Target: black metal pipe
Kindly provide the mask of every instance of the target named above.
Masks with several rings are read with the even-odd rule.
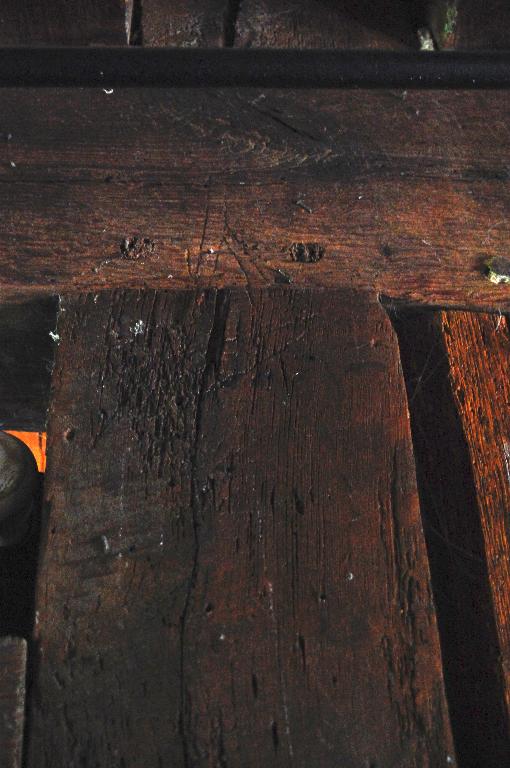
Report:
[[[251,50],[210,49],[127,48],[0,48],[0,87],[35,86],[76,87],[209,87],[348,88],[454,88],[458,89],[489,88],[508,88],[510,84],[510,52],[392,52],[370,51],[265,49]]]

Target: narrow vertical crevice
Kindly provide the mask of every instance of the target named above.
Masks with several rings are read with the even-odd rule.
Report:
[[[442,650],[444,675],[452,727],[460,768],[499,768],[510,763],[510,742],[504,700],[504,687],[499,660],[500,655],[479,512],[468,448],[454,400],[449,377],[449,366],[437,312],[425,310],[388,310],[398,338],[410,412],[419,494]]]
[[[44,297],[0,306],[0,429],[10,431],[29,445],[33,442],[32,451],[36,454],[35,446],[39,448],[38,466],[43,469],[45,444],[42,439],[46,424],[55,354],[59,338],[57,324],[59,306],[58,297]],[[40,548],[44,473],[39,471],[33,498],[29,530],[20,542],[14,545],[0,547],[0,636],[23,637],[27,642],[27,661],[23,760],[26,761],[31,697],[37,653],[34,643],[36,581]]]
[[[227,0],[226,8],[224,16],[223,35],[223,47],[230,48],[234,47],[236,35],[236,26],[241,4],[241,0]]]
[[[129,0],[126,13],[126,21],[128,45],[135,46],[143,46],[143,0]]]

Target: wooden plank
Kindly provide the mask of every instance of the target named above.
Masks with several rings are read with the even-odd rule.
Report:
[[[443,689],[440,653],[419,513],[408,417],[396,340],[380,303],[358,292],[299,291],[283,287],[261,291],[116,292],[65,300],[50,422],[46,494],[51,507],[37,599],[37,662],[28,766],[110,765],[235,766],[378,766],[434,768],[454,761]]]
[[[3,0],[0,15],[0,45],[87,45],[91,44],[104,45],[120,45],[127,43],[126,20],[126,0],[46,0],[42,3],[35,0]]]
[[[269,286],[286,279],[299,286],[346,287],[353,285],[407,301],[491,309],[510,306],[509,287],[489,283],[483,276],[483,260],[492,256],[507,257],[510,234],[510,195],[508,187],[510,102],[496,93],[217,91],[118,90],[109,95],[100,90],[2,91],[0,101],[6,120],[0,154],[0,205],[4,214],[0,243],[0,278],[4,300],[20,291],[53,293],[123,286],[169,288]],[[317,263],[302,263],[308,243],[316,244],[322,257]]]
[[[428,4],[428,16],[430,25],[439,48],[448,49],[472,50],[481,49],[504,50],[510,48],[510,6],[505,0],[461,0],[431,0]]]
[[[487,484],[482,492],[480,469],[473,469],[472,441],[466,430],[466,416],[480,430],[494,411],[503,413],[499,395],[494,406],[494,388],[500,388],[501,370],[498,364],[505,357],[508,340],[501,324],[497,336],[489,316],[449,312],[442,316],[440,312],[397,309],[392,316],[398,336],[408,393],[421,509],[427,543],[443,656],[443,664],[448,702],[459,765],[469,768],[497,768],[510,763],[510,734],[508,712],[505,702],[506,675],[503,671],[504,659],[501,654],[499,619],[495,614],[489,570],[493,570],[491,544],[487,545],[487,530],[492,524],[487,510],[480,515],[480,504],[486,506],[485,496],[495,495]],[[482,449],[487,461],[493,461],[490,445],[496,438],[493,433]],[[496,538],[504,514],[502,510],[494,518],[495,528],[488,539]],[[479,414],[473,413],[473,396],[480,407]],[[468,385],[460,380],[473,375]],[[478,476],[478,489],[473,478],[473,470]],[[464,398],[465,402],[459,413],[459,401]],[[468,360],[466,349],[473,344]],[[446,342],[453,350],[448,355]],[[484,343],[479,339],[483,328]]]
[[[45,298],[14,304],[0,305],[0,429],[44,430],[49,399],[51,371],[53,364],[55,343],[50,335],[56,328],[57,302],[51,298]]]
[[[510,340],[507,320],[503,317],[464,313],[445,312],[441,315],[445,347],[449,358],[452,389],[468,448],[480,522],[491,594],[491,602],[495,618],[499,651],[498,666],[502,677],[507,719],[507,731],[509,735],[510,705],[510,549],[508,534],[507,512],[510,506],[510,415],[508,409],[510,398]]]
[[[22,750],[24,719],[26,659],[26,641],[20,638],[10,637],[0,638],[0,768],[21,768],[22,762]]]
[[[170,5],[166,0],[144,0],[140,19],[141,33],[138,42],[146,46],[203,47],[224,47],[230,27],[229,10],[231,4],[226,0],[180,0]]]
[[[302,0],[290,4],[282,0],[244,0],[240,3],[236,26],[235,43],[237,47],[316,48],[376,48],[387,49],[418,48],[417,30],[419,25],[416,4],[407,0],[345,0],[333,3],[322,0],[312,3]]]

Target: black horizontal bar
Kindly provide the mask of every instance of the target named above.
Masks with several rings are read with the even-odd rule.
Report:
[[[506,88],[510,86],[510,52],[391,52],[371,51],[264,49],[255,50],[134,48],[0,48],[0,87],[27,86],[102,87],[107,88],[141,86],[158,87],[223,87],[236,86],[312,88],[350,88],[355,87],[378,88]]]

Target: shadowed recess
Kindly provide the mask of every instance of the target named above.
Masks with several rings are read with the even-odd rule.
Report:
[[[422,516],[425,531],[440,632],[444,672],[453,731],[459,763],[464,768],[498,768],[510,761],[510,743],[504,705],[504,687],[498,664],[499,650],[480,519],[468,449],[452,393],[448,361],[441,332],[439,313],[425,310],[397,310],[390,308],[389,313],[398,337],[408,396]]]

